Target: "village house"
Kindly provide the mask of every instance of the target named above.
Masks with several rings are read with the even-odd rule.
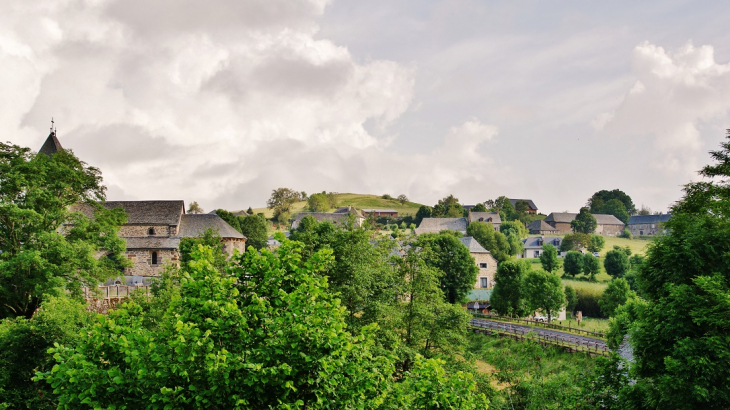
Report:
[[[538,210],[536,206],[532,200],[528,199],[509,199],[510,202],[514,209],[515,207],[516,209],[517,202],[522,201],[524,201],[528,206],[527,213],[530,214],[537,214]]]
[[[501,218],[499,213],[493,212],[476,212],[468,211],[468,222],[469,224],[476,221],[481,222],[486,222],[491,223],[494,227],[498,232],[501,225]]]
[[[528,224],[527,228],[530,234],[549,235],[553,235],[559,233],[557,229],[549,224],[543,220],[536,220]]]
[[[479,269],[474,287],[476,289],[489,289],[493,288],[494,284],[497,267],[497,262],[490,252],[484,248],[472,237],[463,237],[459,240],[468,248],[471,255],[475,260],[476,265]]]
[[[627,226],[632,235],[636,236],[655,235],[659,233],[664,233],[663,224],[668,221],[671,216],[670,214],[660,214],[658,215],[635,215],[630,217]]]
[[[532,236],[522,240],[524,248],[523,252],[516,257],[519,258],[539,258],[543,251],[543,246],[546,244],[550,244],[559,249],[562,239],[561,237],[555,236]]]
[[[625,225],[619,219],[612,215],[608,214],[593,214],[596,220],[597,224],[595,232],[597,234],[607,236],[616,236],[622,233]],[[572,232],[571,222],[576,219],[577,213],[551,213],[546,217],[544,221],[556,229],[561,234],[567,234]]]
[[[302,219],[307,216],[311,216],[320,222],[327,221],[340,225],[345,224],[351,216],[356,226],[361,227],[365,219],[362,213],[353,207],[340,207],[334,213],[311,212],[301,212],[297,214],[291,226],[291,230],[298,229]]]
[[[467,227],[467,218],[424,218],[415,230],[415,234],[419,235],[427,233],[438,233],[444,230],[450,230],[459,232],[465,235]]]

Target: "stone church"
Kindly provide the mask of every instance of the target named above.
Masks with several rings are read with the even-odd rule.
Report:
[[[125,269],[124,276],[109,281],[107,285],[114,284],[141,285],[148,284],[151,278],[161,276],[166,264],[179,264],[180,256],[178,251],[180,240],[184,238],[198,237],[208,229],[213,229],[221,236],[225,252],[230,256],[236,251],[244,252],[246,238],[216,214],[186,214],[183,200],[150,200],[148,201],[107,201],[101,205],[108,209],[121,208],[127,213],[127,223],[120,228],[119,236],[126,240],[126,255],[133,265]],[[52,155],[63,149],[56,136],[55,129],[51,133],[39,151],[40,154]],[[93,217],[93,208],[87,205],[79,204],[72,210],[83,213],[88,217]]]

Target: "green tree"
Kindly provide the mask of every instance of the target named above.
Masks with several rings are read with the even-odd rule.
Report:
[[[193,259],[193,253],[197,250],[199,245],[207,246],[212,249],[212,254],[214,258],[213,264],[217,270],[222,270],[226,267],[227,255],[224,249],[222,239],[217,231],[209,228],[197,237],[193,237],[181,238],[179,245],[180,261],[183,266],[188,268]]]
[[[540,261],[542,266],[544,270],[549,272],[553,272],[560,268],[560,262],[558,258],[558,253],[556,248],[551,244],[544,244],[542,248],[543,251],[540,256]]]
[[[613,315],[617,308],[636,296],[629,286],[625,279],[621,278],[617,278],[612,280],[607,287],[599,301],[599,305],[602,312],[609,317]]]
[[[574,312],[576,306],[578,302],[578,297],[576,292],[574,288],[570,285],[566,285],[564,289],[565,296],[566,300],[566,310],[570,313]]]
[[[70,151],[59,151],[51,155],[36,155],[26,148],[0,143],[0,318],[20,316],[30,318],[47,295],[57,295],[68,292],[75,297],[81,297],[81,286],[86,285],[92,287],[111,276],[119,275],[128,264],[124,255],[125,243],[117,235],[120,226],[126,222],[126,216],[122,209],[107,210],[97,202],[106,199],[100,171],[80,161]],[[102,251],[108,257],[96,258]]]
[[[599,252],[604,248],[605,244],[605,239],[604,237],[600,235],[593,234],[591,235],[590,236],[590,245],[586,249],[590,252]]]
[[[561,280],[556,274],[540,270],[530,271],[523,277],[523,292],[526,303],[530,311],[539,310],[547,314],[549,323],[553,314],[560,311],[566,304],[566,300]]]
[[[307,201],[308,205],[309,212],[327,212],[330,208],[329,202],[326,194],[320,194],[314,194],[310,196]]]
[[[203,209],[200,206],[196,201],[194,201],[190,203],[188,208],[187,213],[192,214],[200,214],[204,213]]]
[[[618,200],[623,204],[625,209],[630,216],[636,214],[636,209],[631,197],[619,189],[615,189],[610,191],[606,190],[598,191],[589,198],[587,205],[589,208],[591,213],[596,214],[608,213],[603,211],[603,208],[606,203],[614,199]]]
[[[617,250],[615,249],[607,252],[604,262],[604,267],[607,273],[611,276],[615,278],[620,278],[624,276],[630,269],[630,265],[628,257],[622,250]]]
[[[506,221],[501,223],[499,228],[500,232],[507,236],[513,234],[520,238],[526,238],[529,233],[527,229],[524,224],[519,221]]]
[[[522,317],[529,313],[529,309],[526,303],[523,293],[523,279],[530,270],[529,263],[523,260],[509,260],[499,264],[497,270],[495,277],[495,285],[490,297],[490,303],[499,314],[515,317]]]
[[[432,211],[433,211],[431,207],[425,205],[421,205],[423,206],[420,206],[415,216],[414,224],[415,223],[420,226],[421,221],[425,218],[430,218],[432,215]]]
[[[473,212],[488,212],[488,210],[486,206],[482,203],[478,203],[470,210]]]
[[[510,233],[506,238],[509,245],[509,255],[519,255],[523,253],[524,249],[524,244],[520,238],[520,237],[514,234]]]
[[[473,221],[467,228],[467,235],[472,237],[483,247],[490,252],[497,261],[501,262],[509,259],[513,250],[507,238],[499,232],[496,232],[492,224],[487,222]]]
[[[473,289],[478,269],[475,262],[468,249],[454,235],[444,234],[426,234],[418,237],[415,246],[423,247],[426,251],[424,255],[427,264],[441,272],[440,279],[440,286],[446,301],[452,304],[463,302],[467,294]]]
[[[565,273],[574,277],[578,274],[580,274],[583,270],[584,257],[580,252],[574,251],[569,251],[564,258],[563,269]]]
[[[238,217],[232,213],[226,210],[222,209],[215,209],[216,216],[217,215],[237,231],[241,233],[241,229]]]
[[[576,217],[571,223],[571,227],[574,233],[592,234],[595,230],[597,226],[597,222],[594,216],[592,215],[587,207],[582,207],[579,213]]]
[[[252,247],[258,250],[265,248],[268,242],[267,226],[267,222],[265,218],[259,215],[250,215],[245,217],[239,216],[238,221],[240,228],[240,232],[247,238],[246,243],[247,247]]]
[[[582,233],[566,234],[562,240],[560,246],[560,251],[563,252],[572,251],[570,250],[579,251],[591,247],[591,236],[587,234]]]
[[[267,208],[274,210],[274,217],[281,222],[285,222],[279,216],[283,214],[290,214],[292,205],[296,202],[300,201],[301,198],[300,193],[289,188],[279,188],[272,191],[271,197],[267,200]]]
[[[583,257],[584,261],[583,262],[583,273],[588,276],[590,281],[594,282],[596,281],[596,277],[600,272],[600,264],[599,259],[590,254],[584,254]]]
[[[601,214],[609,214],[614,216],[625,224],[627,224],[630,216],[623,203],[618,199],[611,199],[604,204],[601,208]]]
[[[403,205],[409,201],[408,198],[405,194],[402,194],[398,196],[397,199],[401,204],[402,205]]]
[[[53,359],[46,351],[56,343],[73,346],[83,339],[81,330],[92,321],[94,314],[87,312],[85,304],[67,298],[50,296],[42,303],[42,308],[30,319],[18,317],[0,322],[0,406],[5,405],[10,409],[56,409],[56,397],[50,385],[34,383],[32,379],[36,371],[49,371],[53,365]]]

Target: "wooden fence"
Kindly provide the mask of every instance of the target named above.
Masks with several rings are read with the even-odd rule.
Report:
[[[507,323],[499,323],[473,320],[469,326],[470,330],[477,333],[496,334],[514,339],[523,341],[530,340],[546,346],[556,346],[561,347],[571,353],[581,352],[593,355],[610,356],[610,351],[605,342],[599,341],[587,340],[578,336],[574,336],[569,334],[553,335],[544,333],[536,332],[532,329],[528,329],[511,325]]]
[[[149,286],[139,286],[117,285],[112,285],[110,286],[100,286],[92,289],[87,287],[83,287],[83,291],[86,299],[104,299],[127,298],[135,291],[139,289],[143,289],[145,293],[149,293]]]
[[[558,325],[556,324],[536,321],[532,320],[492,315],[488,315],[473,313],[473,316],[477,318],[483,318],[493,320],[498,320],[510,322],[524,323],[530,326],[536,326],[545,328],[571,332],[579,334],[584,334],[605,339],[606,337],[604,333],[585,330],[575,327]]]

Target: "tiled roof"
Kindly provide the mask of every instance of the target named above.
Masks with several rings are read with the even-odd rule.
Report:
[[[540,249],[545,244],[550,244],[558,248],[561,240],[562,242],[562,238],[557,236],[532,236],[522,240],[525,249]],[[543,239],[543,243],[539,244],[539,239]]]
[[[103,204],[107,209],[111,209],[119,207],[123,208],[128,215],[127,224],[148,224],[171,225],[178,225],[182,214],[184,213],[184,202],[181,200],[163,200],[159,201],[108,201]]]
[[[469,250],[470,253],[490,253],[489,251],[484,248],[472,237],[463,237],[459,239]]]
[[[49,155],[49,156],[59,151],[63,150],[62,146],[56,136],[56,132],[52,131],[48,137],[39,151],[39,153]]]
[[[478,221],[482,218],[487,223],[490,217],[492,219],[491,223],[496,224],[501,224],[501,218],[499,213],[491,212],[469,212],[469,221],[471,222]]]
[[[528,199],[508,199],[514,208],[515,206],[518,201],[523,201],[527,202],[528,206],[533,210],[537,210],[538,209],[532,200]]]
[[[177,249],[181,238],[175,237],[132,237],[130,238],[125,238],[127,245],[127,249]]]
[[[237,231],[216,214],[186,214],[181,216],[180,223],[180,227],[178,231],[178,236],[183,237],[197,237],[204,233],[209,228],[217,231],[222,238],[230,238],[241,239],[245,238],[241,233]]]
[[[671,216],[670,214],[663,214],[659,215],[635,215],[630,217],[628,223],[629,225],[638,224],[650,224],[667,222]]]
[[[417,235],[428,233],[437,233],[444,230],[452,230],[465,233],[467,228],[467,219],[462,217],[463,218],[424,218],[419,226],[415,231]]]

